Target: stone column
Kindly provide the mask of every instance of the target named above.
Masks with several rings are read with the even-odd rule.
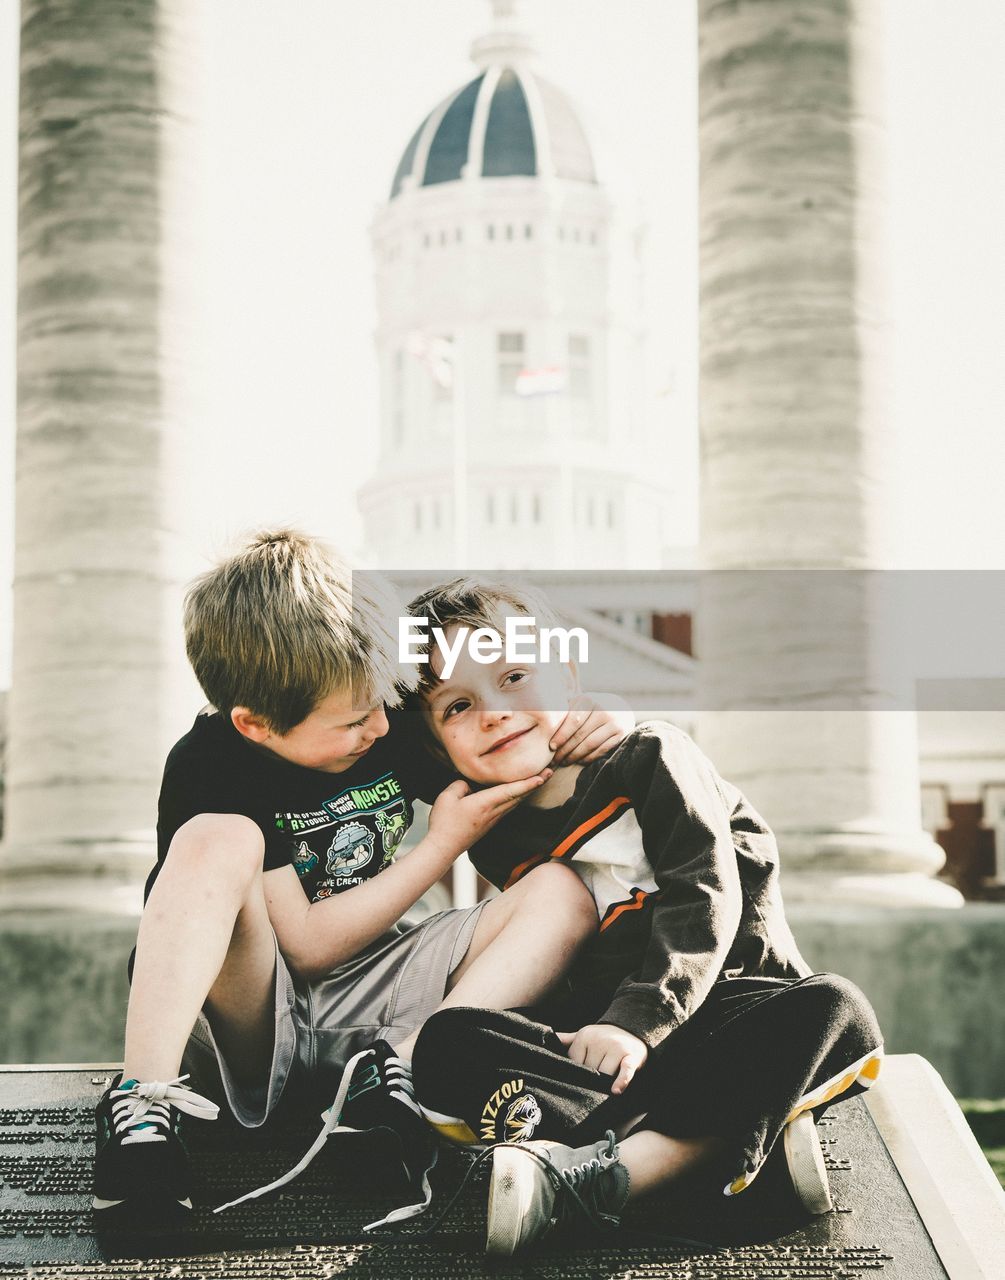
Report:
[[[701,566],[697,645],[702,681],[699,737],[719,768],[745,790],[779,833],[786,900],[956,906],[960,896],[932,878],[942,862],[941,850],[921,828],[916,719],[895,662],[883,657],[886,592],[881,570],[895,565],[893,526],[895,464],[887,385],[883,122],[879,0],[764,0],[752,5],[700,0]]]
[[[179,629],[177,527],[168,487],[182,474],[177,451],[186,427],[186,285],[194,269],[186,223],[196,195],[183,162],[188,132],[186,86],[194,83],[187,0],[22,0],[19,205],[18,402],[13,674],[9,713],[6,826],[0,863],[6,913],[46,908],[85,912],[133,911],[152,855],[158,781],[186,676]]]

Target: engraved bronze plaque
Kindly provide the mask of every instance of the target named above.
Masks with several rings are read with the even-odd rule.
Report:
[[[0,1071],[0,1270],[38,1280],[59,1277],[187,1278],[325,1280],[344,1274],[354,1280],[499,1276],[482,1258],[487,1170],[479,1169],[448,1216],[428,1237],[413,1234],[424,1222],[374,1240],[363,1233],[362,1226],[403,1201],[406,1189],[389,1170],[391,1153],[377,1135],[342,1135],[330,1143],[300,1179],[282,1191],[214,1216],[211,1207],[271,1180],[296,1162],[320,1126],[309,1119],[277,1132],[242,1135],[223,1123],[190,1125],[196,1206],[184,1235],[132,1230],[97,1234],[90,1205],[94,1105],[107,1083],[104,1071],[38,1068]],[[835,1210],[821,1218],[795,1220],[757,1183],[731,1203],[660,1197],[633,1205],[620,1232],[604,1239],[551,1245],[519,1261],[521,1274],[565,1280],[609,1277],[624,1280],[868,1280],[945,1280],[946,1274],[862,1099],[852,1099],[823,1116],[819,1131],[831,1177]],[[446,1203],[468,1166],[468,1154],[447,1149],[435,1172],[435,1207]]]

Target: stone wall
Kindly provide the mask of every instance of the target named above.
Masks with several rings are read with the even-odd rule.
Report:
[[[1005,1096],[1005,1008],[1000,995],[1005,969],[1005,905],[973,904],[956,911],[793,907],[789,913],[798,941],[811,965],[844,973],[861,986],[876,1006],[889,1052],[918,1052],[930,1060],[957,1096]],[[51,912],[32,919],[0,917],[0,987],[6,994],[0,1005],[0,1059],[10,1063],[120,1060],[127,994],[125,966],[135,935],[136,919],[122,916],[82,919]]]
[[[804,956],[818,970],[835,970],[854,980],[872,1000],[885,1034],[888,1052],[921,1054],[931,1062],[956,1096],[1005,1097],[1005,1006],[1001,994],[1005,963],[1005,904],[969,904],[957,910],[811,906],[802,904],[788,908],[788,916]]]

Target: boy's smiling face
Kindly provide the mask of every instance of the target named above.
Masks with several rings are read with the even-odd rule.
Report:
[[[463,646],[450,677],[437,684],[423,697],[426,721],[459,773],[471,782],[491,784],[520,780],[540,772],[554,757],[549,741],[566,714],[570,698],[577,692],[574,668],[557,660],[544,663],[513,662],[501,656],[488,663],[478,663]],[[436,651],[431,658],[433,672],[439,676],[444,661]],[[447,641],[453,643],[457,627],[448,627]]]
[[[231,715],[232,722],[242,735],[291,763],[322,772],[338,773],[348,770],[364,756],[376,739],[385,735],[389,726],[383,703],[360,706],[350,692],[335,692],[322,699],[305,719],[284,734],[275,733],[261,718],[243,707],[235,708]]]

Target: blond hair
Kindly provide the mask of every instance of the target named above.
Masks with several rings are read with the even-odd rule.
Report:
[[[184,627],[187,653],[196,677],[213,707],[226,714],[239,705],[248,708],[276,733],[285,734],[304,720],[323,698],[341,690],[352,694],[354,707],[384,701],[396,706],[409,683],[396,664],[396,617],[401,607],[386,584],[373,574],[355,575],[325,543],[292,529],[257,531],[240,550],[191,583],[184,601]]]

